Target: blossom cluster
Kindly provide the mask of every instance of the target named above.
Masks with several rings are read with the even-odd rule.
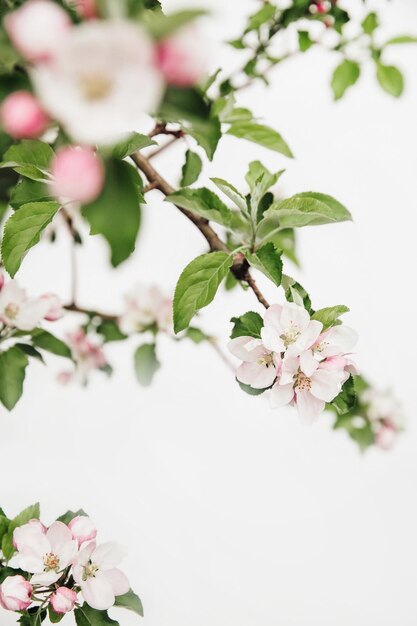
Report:
[[[157,286],[150,286],[143,284],[137,284],[130,292],[126,294],[125,301],[125,308],[123,314],[120,316],[119,323],[121,331],[128,335],[137,332],[143,332],[147,330],[160,331],[168,333],[172,333],[173,327],[172,298],[165,296]]]
[[[331,402],[341,391],[350,374],[358,373],[351,353],[357,341],[357,336],[355,330],[343,325],[336,325],[325,329],[320,321],[312,319],[306,309],[294,303],[285,303],[284,305],[276,304],[269,307],[264,316],[259,338],[251,336],[239,336],[231,340],[229,347],[232,354],[243,361],[235,374],[239,382],[259,390],[270,389],[270,399],[273,407],[293,404],[297,407],[300,417],[308,421],[315,420],[324,409],[326,402]]]
[[[14,47],[27,63],[34,94],[26,90],[15,91],[5,98],[0,110],[0,121],[5,131],[14,139],[33,139],[42,136],[48,128],[58,123],[75,144],[58,149],[51,166],[50,181],[52,191],[57,198],[88,203],[100,194],[104,180],[104,169],[98,157],[88,146],[110,146],[127,138],[130,133],[148,125],[148,114],[156,112],[163,96],[166,85],[188,87],[196,84],[206,75],[206,54],[194,25],[187,24],[163,38],[154,40],[144,27],[126,19],[99,19],[99,13],[94,2],[80,2],[72,3],[83,19],[79,24],[73,23],[67,11],[52,0],[28,0],[25,4],[5,16],[4,25]]]
[[[7,576],[0,586],[0,605],[5,609],[16,612],[48,608],[49,604],[55,614],[62,615],[71,611],[86,602],[91,608],[98,610],[106,610],[114,604],[117,596],[126,594],[131,589],[126,575],[117,567],[125,553],[116,543],[110,542],[96,545],[97,530],[91,520],[86,515],[77,515],[70,520],[68,524],[57,520],[47,528],[39,519],[33,519],[13,531],[13,542],[15,553],[10,563],[20,573]]]
[[[58,297],[54,294],[45,294],[39,297],[34,298],[27,295],[25,290],[19,287],[15,280],[5,281],[4,275],[0,273],[0,323],[3,324],[3,329],[9,328],[24,331],[29,331],[34,329],[42,320],[55,321],[61,318],[63,314],[62,306]]]
[[[360,402],[365,408],[365,414],[371,426],[371,429],[374,435],[376,445],[382,449],[387,450],[391,449],[395,443],[399,434],[404,428],[404,420],[403,407],[396,397],[389,391],[382,391],[373,387],[367,387],[360,395]]]

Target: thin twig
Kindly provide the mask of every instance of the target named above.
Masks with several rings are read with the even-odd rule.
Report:
[[[177,136],[172,136],[166,143],[160,146],[148,155],[147,159],[151,159],[153,158],[161,153],[171,146],[181,138]]]
[[[99,317],[105,321],[109,321],[117,323],[119,316],[106,313],[85,308],[77,306],[74,302],[64,306],[63,308],[68,311],[78,313],[84,314],[90,317]]]

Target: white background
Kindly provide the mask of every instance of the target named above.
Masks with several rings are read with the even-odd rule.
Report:
[[[303,230],[299,237],[303,274],[287,266],[311,292],[315,308],[344,302],[352,308],[346,320],[360,332],[359,361],[365,373],[382,388],[392,386],[403,400],[409,423],[407,432],[391,454],[373,450],[363,456],[342,432],[332,433],[327,416],[312,427],[301,426],[293,409],[271,411],[266,400],[248,397],[238,389],[230,372],[208,347],[163,340],[159,352],[164,365],[151,389],[138,388],[133,375],[132,353],[139,340],[112,347],[108,356],[117,367],[112,380],[96,374],[87,389],[57,386],[53,377],[63,364],[52,357],[49,370],[35,363],[28,373],[24,398],[11,414],[1,411],[1,504],[11,516],[31,502],[39,500],[47,523],[67,509],[83,506],[95,520],[102,540],[115,539],[125,544],[129,553],[123,566],[145,605],[145,626],[414,626],[417,619],[417,508],[416,504],[417,438],[415,423],[417,312],[416,294],[416,153],[417,49],[400,45],[388,53],[385,61],[399,64],[407,75],[406,95],[398,102],[377,89],[371,68],[366,69],[358,85],[341,103],[333,104],[328,80],[337,58],[318,51],[294,59],[275,71],[269,92],[260,85],[241,94],[240,101],[284,135],[297,157],[293,161],[234,138],[226,138],[205,175],[222,176],[241,188],[248,161],[259,157],[272,169],[289,168],[281,185],[286,194],[312,189],[333,194],[353,211],[354,223]],[[92,238],[80,255],[80,304],[119,312],[123,295],[135,281],[155,282],[171,290],[182,267],[205,248],[200,234],[154,191],[151,192],[136,255],[115,272],[108,269],[106,246]],[[56,246],[42,244],[28,256],[18,278],[33,294],[55,290],[68,299],[68,242],[63,232]],[[258,307],[251,293],[222,293],[201,319],[201,325],[226,343],[230,317]],[[213,0],[212,39],[234,38],[240,31],[244,15],[258,6],[253,0]],[[389,34],[417,32],[417,4],[414,0],[380,3]],[[158,165],[175,185],[183,158],[180,145],[159,158]],[[212,65],[236,66],[236,53],[223,47]],[[138,624],[136,616],[115,610],[122,626]],[[261,280],[270,301],[283,296]],[[1,614],[1,624],[14,624],[13,615]],[[169,10],[179,7],[178,0],[166,1]]]

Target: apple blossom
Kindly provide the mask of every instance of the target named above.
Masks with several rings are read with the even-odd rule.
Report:
[[[126,296],[126,310],[120,318],[120,327],[122,331],[127,334],[143,331],[155,325],[161,330],[168,332],[172,331],[172,300],[164,296],[158,287],[139,284],[130,292]]]
[[[340,392],[345,379],[343,370],[337,369],[328,370],[323,368],[322,364],[317,361],[313,364],[309,358],[307,367],[303,367],[303,355],[299,357],[285,357],[282,364],[282,368],[279,378],[272,388],[270,393],[272,407],[277,407],[293,402],[297,407],[300,417],[310,422],[317,418],[324,409],[326,402],[331,402]]]
[[[195,25],[188,25],[179,29],[167,38],[158,43],[157,51],[158,65],[167,83],[181,87],[189,87],[195,85],[203,80],[207,73],[207,51],[201,40],[201,34]]]
[[[63,522],[55,521],[44,534],[38,530],[34,532],[16,533],[15,540],[18,550],[16,559],[20,568],[32,574],[31,583],[36,584],[49,585],[57,581],[61,577],[62,573],[72,562],[76,555],[78,546],[69,528]]]
[[[32,540],[33,537],[37,537],[40,533],[42,535],[46,534],[47,528],[37,519],[32,519],[24,525],[15,529],[13,536],[13,544],[16,550],[20,550],[25,545]]]
[[[36,327],[46,314],[48,309],[48,303],[41,298],[33,299],[27,298],[25,291],[19,287],[15,281],[12,280],[4,284],[0,292],[0,321],[9,326],[25,331],[31,330]]]
[[[279,354],[272,352],[264,347],[261,340],[246,336],[242,336],[233,339],[229,342],[228,347],[231,353],[243,361],[236,373],[236,377],[239,381],[256,389],[262,389],[270,387],[273,383],[277,375],[278,370],[281,366],[281,358]]]
[[[83,548],[76,557],[73,567],[73,576],[75,581],[79,586],[86,602],[93,608],[100,610],[106,610],[114,604],[116,596],[126,594],[130,587],[128,580],[123,572],[116,568],[124,556],[123,552],[116,543],[108,542],[97,547],[94,541]]]
[[[369,387],[361,393],[360,399],[366,408],[366,415],[370,422],[375,435],[376,444],[381,448],[386,450],[391,449],[395,442],[399,433],[403,430],[404,426],[403,408],[401,404],[390,391],[381,391],[373,387]]]
[[[73,538],[77,540],[79,546],[84,542],[92,540],[96,538],[97,532],[96,528],[88,516],[81,515],[75,517],[69,522],[68,526],[72,533]]]
[[[13,44],[23,57],[32,62],[37,62],[49,60],[71,31],[72,23],[67,13],[52,0],[28,0],[24,5],[7,15],[4,20],[4,25]]]
[[[69,612],[74,609],[77,598],[77,593],[73,590],[66,587],[60,587],[50,596],[50,602],[52,606],[54,611],[59,614],[64,614]]]
[[[108,365],[106,357],[100,344],[90,336],[87,336],[84,329],[80,328],[70,332],[66,336],[67,342],[71,350],[73,358],[76,364],[76,369],[75,374],[71,372],[64,372],[60,374],[60,379],[62,383],[68,383],[76,376],[84,385],[87,381],[89,372],[95,369],[105,369]]]
[[[29,138],[28,139],[36,138],[43,134],[49,123],[49,118],[40,105],[37,99],[28,91],[21,90],[12,93],[4,99],[0,109],[0,117],[1,123],[5,132],[15,139]]]
[[[97,7],[96,4],[96,0],[67,0],[67,4],[73,8],[82,18],[87,19],[92,19],[98,17]]]
[[[39,97],[48,112],[61,123],[69,135],[77,142],[88,144],[110,145],[123,139],[131,132],[142,128],[147,119],[145,115],[157,108],[162,94],[163,81],[156,65],[154,46],[145,31],[138,25],[122,20],[93,20],[74,27],[69,37],[65,39],[51,62],[38,67],[31,74]]]
[[[48,304],[48,308],[44,316],[47,321],[56,321],[62,318],[64,314],[64,310],[60,298],[55,294],[45,294],[40,297],[40,299]]]
[[[101,161],[90,148],[71,147],[63,147],[57,152],[51,164],[52,190],[55,196],[61,199],[80,202],[84,204],[91,202],[98,197],[103,187],[104,181],[104,169]]]
[[[5,609],[12,611],[25,611],[32,603],[31,595],[32,597],[33,587],[22,575],[7,576],[0,586],[0,605]]]
[[[322,324],[315,320],[311,320],[308,311],[302,307],[294,303],[285,303],[284,305],[276,304],[269,307],[264,316],[264,325],[261,331],[261,336],[263,344],[266,348],[274,352],[281,353],[285,353],[289,356],[298,356],[312,346],[318,338],[322,330]]]

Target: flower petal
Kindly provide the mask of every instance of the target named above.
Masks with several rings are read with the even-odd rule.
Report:
[[[278,331],[271,327],[264,326],[261,330],[261,336],[262,342],[266,349],[278,353],[285,352],[285,345],[278,332]]]
[[[266,352],[260,339],[254,339],[253,337],[243,336],[231,340],[228,345],[229,351],[235,356],[245,362],[254,362]]]
[[[115,596],[122,595],[128,592],[130,588],[129,582],[125,574],[121,570],[117,569],[113,569],[102,572],[103,577],[109,582],[112,588],[113,592]]]
[[[309,377],[316,371],[319,366],[319,363],[314,357],[312,350],[307,350],[300,355],[300,369],[305,375]]]
[[[340,393],[344,374],[343,370],[326,370],[320,369],[315,372],[311,378],[311,393],[317,398],[326,402],[330,402]]]
[[[81,587],[83,596],[88,605],[93,608],[99,610],[106,610],[113,606],[115,600],[115,596],[111,584],[100,571],[96,576],[90,578],[86,581],[81,583]]]
[[[302,332],[308,327],[310,320],[310,316],[308,312],[305,308],[298,305],[294,303],[286,303],[282,308],[280,319],[280,324],[284,331],[293,325],[297,326]]]
[[[276,408],[280,406],[286,405],[292,401],[294,397],[294,389],[292,384],[282,385],[276,383],[272,388],[270,394],[270,401],[272,408]]]
[[[125,555],[125,552],[121,546],[114,542],[107,542],[98,546],[94,551],[91,558],[93,562],[97,563],[101,570],[105,570],[114,569],[118,565]]]
[[[315,397],[308,391],[297,391],[296,396],[296,403],[299,415],[302,420],[309,424],[316,420],[323,410],[325,406],[325,402]]]

